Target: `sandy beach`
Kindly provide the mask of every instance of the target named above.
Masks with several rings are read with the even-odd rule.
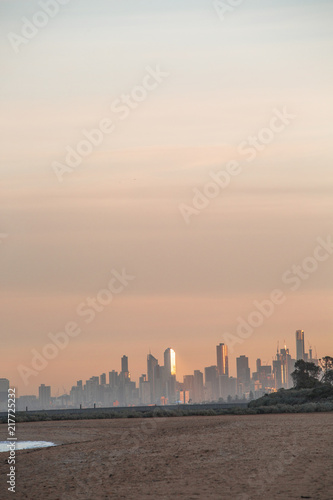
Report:
[[[17,425],[17,436],[19,440],[42,440],[55,442],[59,446],[37,450],[17,451],[17,477],[16,494],[8,493],[5,476],[8,472],[7,454],[3,453],[1,459],[1,498],[34,499],[170,499],[175,498],[198,499],[234,499],[238,500],[261,499],[293,499],[310,498],[316,500],[333,500],[333,414],[310,414],[194,417],[143,419],[125,419],[24,423]],[[1,427],[1,439],[5,439],[6,426]]]

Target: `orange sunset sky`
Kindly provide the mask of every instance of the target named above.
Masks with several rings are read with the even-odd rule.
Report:
[[[329,253],[292,289],[290,270],[313,256],[320,237],[324,242],[333,237],[332,99],[332,2],[270,1],[243,2],[222,20],[212,2],[202,0],[70,1],[31,38],[15,45],[11,33],[21,34],[23,16],[30,21],[41,8],[38,2],[0,1],[2,30],[1,49],[2,68],[0,125],[2,142],[1,169],[0,261],[1,275],[1,377],[7,377],[20,394],[35,394],[41,382],[52,386],[52,395],[94,375],[120,368],[120,356],[127,354],[133,380],[146,372],[146,356],[149,350],[163,363],[163,352],[168,346],[176,349],[178,378],[216,363],[215,346],[236,331],[239,317],[246,319],[255,309],[254,302],[266,300],[275,288],[282,291],[285,298],[252,334],[230,348],[231,375],[236,375],[236,356],[247,354],[252,370],[258,357],[268,364],[284,342],[295,357],[295,329],[304,329],[307,349],[311,344],[319,356],[333,355],[333,255]],[[25,384],[17,367],[31,367],[34,349],[40,353],[50,341],[49,334],[63,331],[67,322],[76,322],[82,331]],[[114,271],[124,270],[134,278],[88,323],[77,312],[77,307],[106,288]],[[75,167],[66,165],[66,153],[75,150],[103,120],[113,127]],[[207,202],[194,200],[195,193],[203,193],[215,173],[225,171],[230,162],[237,162],[238,173]],[[278,122],[278,132],[271,122],[277,112],[290,117]],[[192,211],[186,223],[184,205]],[[59,175],[59,164],[67,166]]]

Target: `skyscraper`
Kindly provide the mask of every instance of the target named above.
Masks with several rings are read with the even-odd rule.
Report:
[[[304,331],[302,330],[297,330],[296,333],[296,360],[304,359]]]
[[[229,374],[228,359],[228,350],[227,346],[223,343],[220,343],[216,348],[217,358],[217,362],[218,374],[220,375],[224,375],[228,376]]]
[[[192,401],[190,402],[194,402],[194,375],[184,375],[183,382],[183,389],[184,391],[189,393],[189,399]]]
[[[194,402],[199,403],[201,403],[203,399],[204,395],[203,382],[203,373],[199,370],[195,370],[194,373]]]
[[[175,351],[171,348],[167,348],[164,353],[164,358],[165,376],[168,377],[172,375],[176,375],[176,360]]]
[[[128,358],[125,354],[121,359],[121,372],[125,374],[125,373],[129,373],[128,364]]]
[[[174,403],[176,400],[176,362],[175,351],[171,348],[167,348],[164,353],[164,368],[163,377],[164,375],[163,386],[164,394],[167,398],[169,403]]]
[[[42,409],[46,409],[50,405],[51,399],[51,388],[50,386],[46,386],[43,384],[42,383],[39,387],[39,405],[40,405]]]
[[[0,404],[2,403],[6,403],[7,405],[8,398],[9,380],[5,378],[0,378]]]
[[[219,396],[218,373],[217,366],[213,365],[215,366],[205,367],[205,382],[206,394],[205,399],[210,400],[216,400],[220,397]]]
[[[155,369],[158,365],[158,361],[152,354],[148,354],[147,357],[147,371],[148,381],[150,384],[150,388],[151,402],[154,402],[156,397],[156,371]]]
[[[144,374],[140,377],[139,382],[139,393],[140,403],[143,404],[149,404],[151,403],[151,399],[150,382],[147,381],[147,378],[145,374]]]
[[[114,389],[115,388],[118,386],[118,372],[115,371],[115,370],[111,370],[113,371],[109,372],[109,384],[110,388]]]
[[[250,381],[250,377],[249,358],[244,355],[242,355],[236,359],[237,367],[237,375],[238,391],[241,395],[242,394],[246,393],[249,389]]]

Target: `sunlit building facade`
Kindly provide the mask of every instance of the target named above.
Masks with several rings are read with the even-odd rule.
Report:
[[[176,375],[176,358],[175,351],[171,348],[167,348],[164,353],[164,359],[165,375],[167,376],[171,376]]]
[[[227,345],[223,344],[225,343],[220,343],[220,344],[216,346],[217,359],[217,363],[218,373],[221,377],[223,375],[225,376],[229,376],[228,350]]]

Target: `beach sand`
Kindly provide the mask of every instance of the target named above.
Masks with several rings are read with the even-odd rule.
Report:
[[[6,477],[8,471],[7,452],[0,455],[0,469],[1,475],[0,498],[8,498],[41,500],[66,499],[168,499],[181,498],[190,499],[283,500],[309,498],[316,500],[333,500],[333,413],[317,414],[294,414],[239,416],[188,417],[141,419],[123,419],[25,423],[17,424],[17,436],[19,440],[42,440],[55,442],[60,446],[42,449],[18,451],[16,469],[16,494],[7,492]],[[6,426],[2,425],[0,439],[5,440]]]

